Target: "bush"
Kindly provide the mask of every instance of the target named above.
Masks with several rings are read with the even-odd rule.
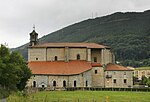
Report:
[[[0,99],[8,97],[10,92],[7,90],[6,90],[0,86]]]

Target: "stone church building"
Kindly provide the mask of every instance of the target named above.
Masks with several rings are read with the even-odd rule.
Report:
[[[40,87],[49,88],[54,89],[52,88],[79,87],[121,87],[125,88],[134,86],[133,85],[132,72],[133,71],[125,67],[114,64],[115,60],[113,53],[111,52],[111,48],[107,46],[101,45],[94,43],[48,43],[38,44],[38,34],[37,34],[34,29],[30,34],[30,45],[28,48],[28,66],[31,70],[33,75],[32,76],[28,82],[27,86],[30,87]]]

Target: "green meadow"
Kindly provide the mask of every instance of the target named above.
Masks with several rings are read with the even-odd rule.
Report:
[[[150,66],[146,67],[140,67],[134,69],[136,70],[150,70]]]
[[[7,98],[7,102],[150,102],[150,92],[129,92],[109,91],[40,91],[42,92],[38,92],[30,94],[24,97],[20,95],[15,94],[10,96]]]

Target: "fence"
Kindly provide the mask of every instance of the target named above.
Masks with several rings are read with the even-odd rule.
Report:
[[[144,92],[150,92],[150,88],[107,88],[93,87],[69,87],[65,88],[62,89],[62,88],[57,89],[49,90],[49,88],[29,88],[27,89],[28,93],[34,93],[38,91],[44,91],[42,90],[51,91],[57,90],[68,91],[73,91],[80,90],[85,91],[83,90],[88,91],[129,91]]]
[[[68,87],[67,86],[66,91],[72,91],[79,90],[83,90],[96,91],[135,91],[146,92],[150,92],[150,88],[104,88],[90,87]]]

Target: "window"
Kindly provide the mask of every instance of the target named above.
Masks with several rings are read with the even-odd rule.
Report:
[[[126,84],[127,83],[127,79],[124,79],[124,83]]]
[[[42,89],[43,88],[46,86],[42,85]]]
[[[80,56],[81,55],[77,54],[77,60],[80,60]]]
[[[74,81],[74,87],[76,87],[76,81]]]
[[[126,75],[126,72],[124,72],[124,75]]]
[[[114,78],[113,83],[116,83],[116,79],[115,80]]]
[[[94,62],[97,62],[97,57],[94,57]]]
[[[145,76],[145,71],[143,71],[142,74],[143,75]]]
[[[116,75],[116,72],[114,72],[114,75]]]
[[[97,74],[97,70],[95,70],[95,74]]]
[[[83,78],[83,73],[81,74],[82,76]]]
[[[35,59],[38,60],[38,58]]]
[[[54,58],[54,59],[56,62],[58,58],[57,57],[56,55]]]
[[[88,81],[86,81],[86,88],[88,85]]]
[[[33,87],[36,87],[36,81],[33,81]]]
[[[53,86],[56,86],[56,81],[53,81]]]
[[[63,87],[66,87],[66,81],[64,79],[63,83]]]
[[[150,72],[147,72],[147,75],[150,75]]]

